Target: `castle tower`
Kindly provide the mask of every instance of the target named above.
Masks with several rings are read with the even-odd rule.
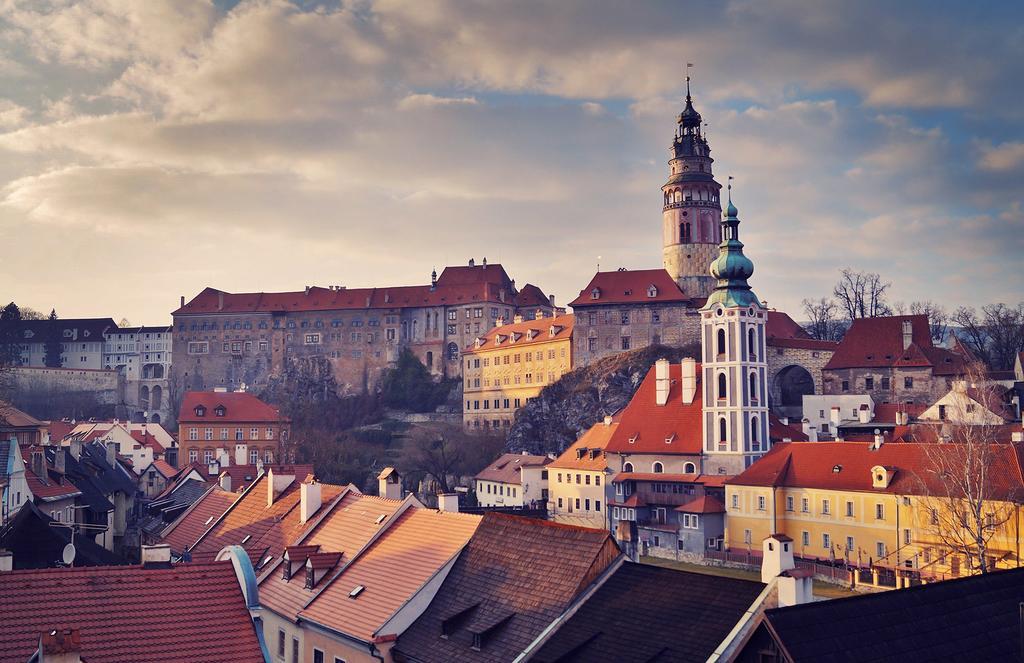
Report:
[[[717,283],[701,312],[701,328],[703,371],[703,412],[704,472],[712,474],[738,474],[770,448],[767,394],[766,322],[767,310],[757,299],[747,281],[753,273],[753,262],[743,254],[743,246],[738,237],[739,215],[730,197],[721,231],[723,236],[718,257],[710,264],[710,273]]]
[[[685,108],[677,118],[678,128],[670,150],[670,176],[663,188],[663,266],[688,296],[707,297],[714,288],[714,281],[707,273],[707,265],[714,259],[721,236],[720,184],[713,179],[709,144],[701,131],[702,117],[693,107],[687,75],[687,92]]]

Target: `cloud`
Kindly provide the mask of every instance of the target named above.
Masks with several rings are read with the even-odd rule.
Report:
[[[1008,171],[1017,169],[1024,165],[1024,142],[1011,141],[995,145],[987,144],[979,146],[980,156],[978,162],[981,169],[988,171]]]

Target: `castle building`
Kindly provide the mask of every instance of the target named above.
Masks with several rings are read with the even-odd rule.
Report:
[[[495,326],[499,319],[550,317],[557,309],[538,287],[528,284],[519,290],[500,264],[487,264],[486,259],[478,266],[472,259],[467,266],[446,267],[438,278],[434,273],[429,285],[357,288],[333,287],[308,287],[304,291],[275,293],[230,293],[208,288],[174,312],[173,379],[180,391],[264,385],[291,370],[303,370],[315,377],[330,372],[337,384],[339,393],[361,393],[376,386],[383,372],[404,348],[412,351],[435,376],[461,377],[462,350]]]
[[[716,280],[716,287],[701,310],[703,415],[703,449],[712,473],[738,474],[770,448],[768,412],[766,323],[769,314],[753,292],[748,281],[753,272],[753,263],[744,255],[738,232],[738,211],[730,200],[722,226],[723,237],[717,258],[711,263],[710,273]]]

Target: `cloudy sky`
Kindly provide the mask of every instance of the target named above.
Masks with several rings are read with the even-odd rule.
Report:
[[[503,263],[518,283],[534,282],[564,303],[586,285],[600,256],[602,269],[660,267],[661,185],[667,177],[667,150],[681,102],[685,62],[693,62],[695,101],[707,121],[719,182],[734,174],[743,240],[756,266],[755,289],[770,305],[798,312],[800,299],[828,293],[840,267],[881,272],[898,300],[936,299],[950,306],[1024,299],[1019,273],[1024,252],[1024,7],[1017,3],[722,2],[389,0],[340,2],[138,0],[0,0],[0,298],[66,316],[108,316],[149,324],[167,323],[180,295],[192,296],[207,285],[230,291],[300,289],[306,284],[362,286],[426,283],[432,268],[482,258]]]

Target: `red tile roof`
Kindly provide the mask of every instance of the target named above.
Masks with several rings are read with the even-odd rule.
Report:
[[[910,315],[855,319],[824,369],[829,370],[852,368],[885,367],[932,367],[935,375],[955,375],[964,372],[965,355],[933,346],[927,315]],[[911,323],[911,343],[906,349],[903,345],[903,324],[906,320]]]
[[[531,284],[526,284],[515,297],[515,305],[520,308],[533,307],[551,307],[550,300],[539,287]]]
[[[873,423],[885,423],[896,424],[897,412],[907,412],[911,419],[915,419],[921,415],[930,406],[922,404],[880,403],[875,405]]]
[[[45,452],[43,458],[45,468],[43,476],[39,476],[33,471],[31,458],[33,449],[41,449],[45,447],[19,447],[25,467],[25,478],[33,497],[47,501],[52,501],[81,495],[81,491],[65,476],[55,471],[52,464],[47,463]]]
[[[498,348],[529,346],[552,341],[571,339],[574,322],[574,315],[569,314],[560,316],[524,321],[520,323],[508,324],[493,328],[480,338],[480,344],[478,348],[476,343],[465,349],[465,353],[473,353],[489,351]],[[550,331],[555,331],[555,335],[551,335]]]
[[[77,424],[60,420],[62,421],[52,421],[48,422],[49,436],[52,444],[55,444],[66,437],[74,428]]]
[[[652,366],[628,405],[621,411],[619,424],[606,447],[609,453],[646,453],[699,455],[702,451],[702,379],[701,363],[696,363],[696,393],[690,405],[682,403],[681,386],[681,365],[676,363],[669,367],[670,387],[667,404],[663,406],[656,405],[656,367]]]
[[[860,492],[873,492],[909,495],[920,494],[927,488],[935,494],[942,489],[934,480],[935,454],[947,454],[952,457],[964,453],[965,445],[934,443],[927,444],[905,443],[886,443],[876,450],[861,442],[796,442],[776,444],[768,453],[741,474],[727,482],[731,485],[778,486]],[[990,475],[996,478],[994,489],[1002,496],[1024,497],[1024,473],[1021,468],[1018,444],[999,444],[994,446],[995,453],[994,462],[1000,469]],[[881,465],[896,472],[887,488],[873,488],[871,468]]]
[[[701,496],[683,505],[676,507],[675,511],[689,513],[725,513],[724,505],[716,498],[708,496]]]
[[[41,428],[47,426],[43,422],[22,411],[5,401],[0,401],[0,426],[7,426],[16,428],[29,427],[39,427]]]
[[[144,446],[152,449],[156,454],[163,454],[165,450],[164,446],[149,432],[138,430],[131,430],[129,432],[132,438]]]
[[[505,453],[476,475],[474,479],[521,485],[521,468],[526,467],[541,467],[553,461],[546,456],[509,453]]]
[[[670,483],[687,483],[702,484],[721,485],[723,480],[728,477],[724,475],[712,475],[669,473],[620,472],[612,478],[612,483],[630,480],[637,481],[654,481]]]
[[[618,426],[619,416],[609,418],[608,424],[604,420],[591,426],[576,442],[571,445],[556,459],[548,465],[548,469],[572,469],[598,471],[606,470],[607,462],[604,452],[610,439]],[[588,450],[581,458],[579,453],[581,449]],[[596,450],[600,453],[592,454],[590,450]]]
[[[162,459],[157,459],[151,463],[151,466],[159,472],[164,478],[169,479],[178,475],[178,469],[172,466]]]
[[[167,526],[160,534],[160,541],[169,545],[175,553],[181,553],[198,540],[226,511],[239,498],[238,494],[221,490],[215,486],[211,486],[209,491],[187,509],[174,521]]]
[[[647,506],[646,502],[640,499],[638,494],[634,494],[623,501],[609,501],[609,505],[614,506],[621,506],[637,508]]]
[[[691,300],[664,269],[650,269],[646,270],[622,270],[596,273],[590,282],[569,305],[574,308],[598,305],[626,303],[648,303],[687,302]],[[653,285],[656,289],[656,294],[653,298],[648,295],[648,288]],[[596,288],[598,297],[593,297]]]
[[[769,340],[774,339],[811,339],[811,337],[802,326],[801,326],[786,313],[781,311],[769,310],[766,323],[766,336]]]
[[[277,423],[286,419],[282,417],[278,409],[262,401],[251,393],[243,392],[188,391],[184,395],[179,414],[179,423],[251,423]],[[216,416],[214,409],[221,405],[226,409],[223,417]],[[205,414],[199,417],[195,411],[198,406],[205,407]]]
[[[809,439],[807,435],[803,433],[801,429],[791,425],[784,424],[773,414],[769,413],[769,436],[772,442],[787,440],[794,441],[806,441]]]
[[[116,663],[202,661],[222,663],[261,661],[262,651],[231,562],[217,562],[160,569],[125,566],[25,570],[0,573],[0,613],[3,623],[0,633],[0,662],[26,662],[36,649],[41,634],[56,629],[79,629],[82,660],[91,663]]]

